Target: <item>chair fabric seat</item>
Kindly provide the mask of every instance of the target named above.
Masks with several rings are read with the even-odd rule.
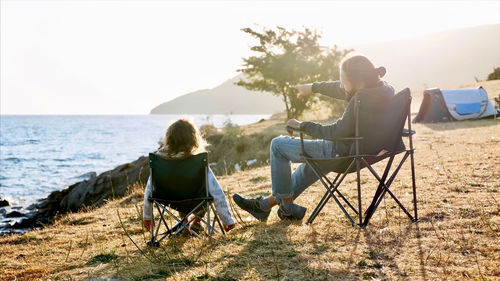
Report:
[[[317,164],[319,169],[325,174],[330,172],[341,173],[347,172],[348,173],[352,173],[356,171],[356,164],[350,165],[352,161],[356,158],[352,156],[343,156],[345,157],[327,158],[314,158],[304,157],[309,161]],[[368,164],[372,165],[385,159],[392,155],[388,152],[383,154],[371,155],[366,154],[364,155],[358,155],[364,158]],[[360,169],[367,167],[361,160],[360,165]],[[393,155],[396,155],[404,152],[407,150],[399,150]]]
[[[182,213],[186,213],[190,211],[194,208],[200,203],[204,201],[213,202],[213,197],[204,197],[188,199],[172,201],[173,200],[168,200],[150,197],[149,200],[153,202],[155,201],[159,203],[169,207],[177,211]]]

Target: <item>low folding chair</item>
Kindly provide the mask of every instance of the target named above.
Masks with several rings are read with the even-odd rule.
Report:
[[[308,219],[306,224],[311,224],[327,203],[332,198],[352,224],[356,224],[365,228],[384,197],[388,193],[413,223],[418,220],[414,162],[414,152],[412,136],[415,132],[411,130],[410,110],[411,100],[410,90],[407,88],[387,100],[382,99],[368,95],[354,95],[355,127],[354,135],[329,140],[335,142],[341,141],[350,143],[351,151],[350,155],[332,158],[312,158],[305,151],[302,131],[287,127],[288,130],[299,131],[302,149],[302,156],[305,163],[310,166],[326,190],[324,195]],[[412,215],[391,190],[390,187],[402,166],[409,156],[411,161],[411,175],[413,194],[413,207],[414,215]],[[362,192],[360,170],[366,167],[378,181],[378,185],[371,203],[363,213],[362,206]],[[356,172],[357,192],[357,206],[351,203],[338,189],[348,173]],[[388,161],[380,177],[372,165],[388,157]],[[390,175],[390,170],[397,154],[404,156]],[[402,137],[409,137],[409,149],[406,149]],[[328,178],[330,171],[335,174],[334,179]],[[384,143],[382,147],[375,145],[379,143]],[[354,222],[356,215],[358,223]],[[404,128],[406,121],[408,128]]]
[[[201,239],[200,234],[189,228],[189,224],[197,217],[207,226],[207,233],[210,238],[214,232],[225,234],[224,230],[213,205],[213,199],[209,194],[207,182],[208,165],[207,158],[207,153],[202,153],[182,159],[167,159],[155,153],[149,153],[149,160],[152,183],[152,195],[149,199],[153,204],[157,212],[156,219],[153,210],[153,221],[155,221],[155,227],[151,227],[151,239],[148,243],[148,245],[157,247],[162,240],[167,237],[169,238],[174,237],[185,230]],[[179,217],[174,214],[174,210],[184,215],[184,217]],[[217,222],[220,232],[215,227]],[[189,221],[188,219],[190,215],[194,215]]]

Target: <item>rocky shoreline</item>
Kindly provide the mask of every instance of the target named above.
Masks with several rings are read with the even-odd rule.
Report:
[[[10,206],[10,204],[7,200],[0,198],[0,207],[5,207]]]
[[[0,199],[0,213],[6,218],[19,218],[19,220],[13,224],[8,224],[0,227],[0,233],[7,234],[15,232],[23,232],[42,227],[53,222],[55,217],[70,212],[77,212],[83,207],[101,207],[107,200],[122,197],[127,194],[130,185],[139,182],[146,183],[150,173],[148,156],[142,156],[132,162],[120,165],[111,170],[102,173],[98,175],[94,172],[88,174],[89,178],[71,185],[60,191],[54,191],[49,196],[26,208],[28,212],[25,214],[17,210],[13,210],[7,214],[5,207],[10,205],[7,200]]]

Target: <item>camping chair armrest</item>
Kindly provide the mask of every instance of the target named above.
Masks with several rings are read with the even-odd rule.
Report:
[[[361,140],[364,138],[362,137],[344,137],[340,138],[326,138],[323,140],[328,140],[333,142],[340,141],[348,141]]]
[[[302,156],[307,157],[311,157],[305,152],[303,134],[305,133],[304,130],[299,129],[288,126],[286,126],[286,130],[291,132],[295,131],[299,132],[300,136],[301,148],[302,152]],[[328,140],[333,142],[340,141],[350,141],[361,140],[364,138],[362,137],[345,137],[341,138],[325,138],[325,140]]]
[[[362,137],[356,137],[352,136],[354,137],[349,137],[331,138],[322,138],[325,140],[334,141],[332,142],[339,141],[348,141],[361,140],[364,138]],[[289,131],[294,131],[298,132],[302,134],[304,133],[305,135],[305,131],[297,128],[289,127],[291,126],[286,126],[286,130]]]

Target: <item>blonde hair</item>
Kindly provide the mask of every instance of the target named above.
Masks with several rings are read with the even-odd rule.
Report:
[[[181,118],[172,123],[167,129],[164,137],[161,142],[160,148],[157,150],[160,152],[166,153],[167,157],[174,157],[178,154],[182,152],[186,157],[201,152],[205,151],[206,142],[201,136],[200,132],[193,123],[189,120],[185,118]]]

